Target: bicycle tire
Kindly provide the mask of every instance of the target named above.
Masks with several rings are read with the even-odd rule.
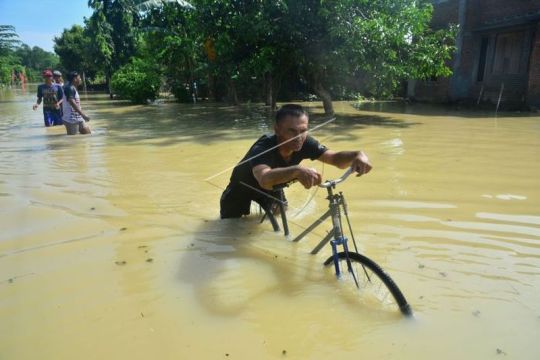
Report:
[[[412,310],[405,297],[397,285],[389,275],[376,263],[367,257],[357,253],[349,251],[348,256],[354,269],[354,262],[362,266],[356,266],[355,273],[356,278],[354,282],[358,281],[360,286],[359,290],[361,291],[374,283],[375,279],[370,278],[367,273],[367,269],[374,275],[392,296],[397,306],[403,315],[408,316],[412,316]],[[344,251],[337,254],[340,262],[340,267],[343,274],[349,273],[348,268],[346,263],[347,259],[347,255]],[[324,263],[325,266],[333,265],[333,256],[330,256]],[[386,299],[377,298],[381,302],[387,301]],[[353,284],[356,288],[357,284]]]

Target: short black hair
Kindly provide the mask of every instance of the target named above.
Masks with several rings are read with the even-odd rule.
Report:
[[[67,75],[67,80],[71,82],[71,81],[75,78],[80,74],[76,71],[70,71]]]
[[[276,114],[276,123],[278,123],[287,116],[300,117],[304,115],[308,116],[308,114],[306,110],[300,105],[296,104],[283,104],[278,110]]]

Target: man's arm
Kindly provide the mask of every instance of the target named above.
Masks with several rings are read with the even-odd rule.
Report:
[[[41,87],[38,87],[37,96],[37,100],[36,102],[33,106],[33,110],[36,110],[39,106],[41,104],[43,95],[42,94]]]
[[[336,152],[331,150],[327,150],[317,159],[323,162],[337,167],[343,169],[352,166],[353,171],[357,172],[359,176],[367,173],[373,168],[367,156],[364,152],[360,151],[344,151]]]
[[[60,107],[63,101],[64,94],[63,90],[61,86],[57,86],[57,99],[61,99],[56,103],[56,109],[60,109]]]
[[[69,104],[71,105],[73,109],[81,115],[85,121],[89,121],[90,119],[86,114],[82,112],[82,111],[75,101],[74,98],[70,97],[68,99]]]
[[[298,165],[273,169],[264,164],[256,165],[252,170],[253,174],[261,187],[270,191],[274,185],[285,183],[297,179],[306,189],[321,183],[322,177],[315,169],[311,169]]]

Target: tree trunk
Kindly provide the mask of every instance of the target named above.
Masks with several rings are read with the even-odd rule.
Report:
[[[321,82],[317,79],[316,78],[313,88],[317,96],[322,99],[324,109],[326,115],[334,115],[334,111],[331,96],[329,92],[324,88]]]
[[[273,78],[272,85],[272,98],[271,109],[274,110],[277,108],[277,97],[279,90],[281,86],[281,82],[282,76],[280,75],[278,76]]]
[[[217,102],[217,98],[215,88],[215,78],[213,74],[209,72],[208,77],[208,98],[212,100],[213,102]]]
[[[231,102],[235,105],[239,105],[239,102],[235,84],[233,79],[230,79],[229,82],[229,98]]]
[[[106,83],[109,95],[111,100],[113,99],[113,95],[111,85],[111,76],[108,74],[106,74]]]
[[[83,71],[82,74],[83,90],[86,94],[87,90],[87,86],[86,81],[85,71]]]
[[[272,74],[268,72],[265,76],[264,80],[265,98],[265,105],[268,106],[272,106],[274,103],[272,80]]]

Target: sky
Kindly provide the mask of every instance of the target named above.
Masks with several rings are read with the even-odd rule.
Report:
[[[88,0],[0,0],[0,25],[13,25],[22,42],[32,47],[37,46],[45,50],[53,52],[53,48],[54,44],[53,40],[55,36],[60,36],[64,28],[69,28],[74,24],[84,25],[84,17],[90,17],[92,11],[88,6]]]

